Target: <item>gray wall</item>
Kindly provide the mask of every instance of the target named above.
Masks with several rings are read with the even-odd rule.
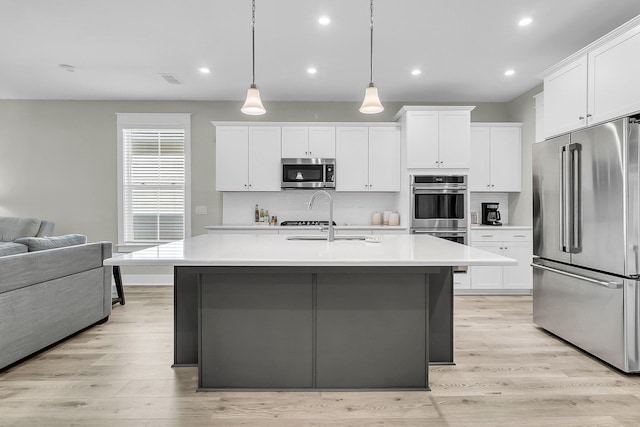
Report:
[[[90,241],[107,240],[117,243],[116,113],[147,112],[192,113],[192,194],[191,205],[208,205],[208,215],[192,215],[192,235],[204,234],[206,225],[221,224],[221,194],[215,191],[215,153],[213,120],[256,121],[390,121],[404,103],[386,103],[384,113],[372,117],[358,113],[359,103],[317,102],[266,102],[267,114],[258,118],[241,115],[239,102],[55,101],[0,100],[0,216],[27,216],[48,219],[56,223],[55,234],[78,233],[86,234]],[[472,113],[472,121],[508,121],[507,103],[470,103],[442,104],[443,105],[478,105]]]
[[[110,101],[0,100],[0,216],[26,216],[47,219],[56,222],[55,234],[80,233],[88,236],[89,241],[107,240],[117,244],[117,162],[116,113],[152,113],[157,112],[192,113],[191,140],[192,235],[204,234],[206,225],[222,224],[222,194],[215,191],[215,153],[213,121],[391,121],[402,105],[477,105],[471,115],[472,121],[500,122],[509,120],[508,103],[385,103],[385,112],[374,117],[358,113],[359,103],[329,102],[264,102],[268,112],[264,116],[252,117],[240,113],[241,102]],[[171,274],[171,268],[125,267],[122,274]],[[194,205],[207,205],[209,215],[195,215]]]
[[[509,121],[518,122],[523,122],[522,135],[521,165],[522,175],[522,189],[520,193],[509,193],[509,211],[510,223],[520,225],[532,225],[532,146],[535,142],[535,104],[534,95],[543,91],[543,85],[541,84],[511,101],[507,104],[508,110]]]

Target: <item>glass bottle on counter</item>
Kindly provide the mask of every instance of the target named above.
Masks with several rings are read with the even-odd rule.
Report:
[[[268,226],[270,223],[270,218],[268,209],[265,209],[264,214],[264,221]]]
[[[262,223],[264,222],[264,209],[261,208],[259,211],[259,222]]]
[[[254,222],[258,223],[260,219],[259,207],[257,203],[255,206],[254,221]]]

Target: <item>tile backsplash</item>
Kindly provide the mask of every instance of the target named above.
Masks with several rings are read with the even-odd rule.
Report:
[[[312,210],[307,209],[308,202],[314,190],[286,190],[279,192],[223,192],[223,225],[250,225],[254,223],[254,212],[256,203],[261,208],[268,209],[270,216],[277,216],[279,223],[288,220],[328,220],[328,199],[320,197],[316,200]],[[373,193],[369,194],[338,192],[331,190],[334,207],[334,221],[339,225],[370,225],[372,221],[373,212],[382,212],[386,210],[398,211],[398,193]]]

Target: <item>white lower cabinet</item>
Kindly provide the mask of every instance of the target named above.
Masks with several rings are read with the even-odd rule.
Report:
[[[494,291],[498,290],[511,291],[532,290],[532,270],[530,266],[532,259],[532,231],[528,229],[503,229],[499,230],[487,229],[471,230],[471,246],[480,249],[518,260],[518,266],[476,266],[470,268],[471,284],[470,289],[478,291],[485,290]]]
[[[466,290],[471,289],[470,274],[468,270],[465,272],[454,272],[453,277],[453,282],[454,290]]]

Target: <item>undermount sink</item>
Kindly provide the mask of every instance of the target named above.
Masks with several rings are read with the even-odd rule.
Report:
[[[371,242],[379,242],[379,238],[371,236],[355,235],[342,235],[340,236],[334,236],[334,240],[361,240]],[[291,235],[286,237],[286,240],[328,240],[328,235]]]

